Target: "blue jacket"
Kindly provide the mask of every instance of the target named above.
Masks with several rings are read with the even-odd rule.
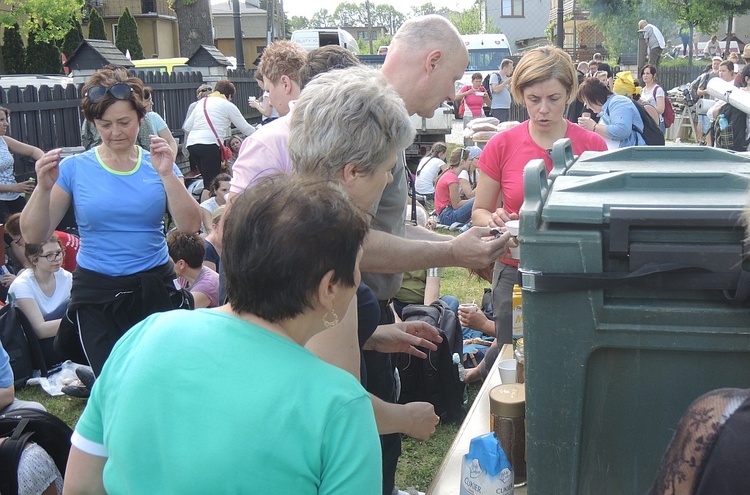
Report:
[[[642,120],[633,100],[625,96],[612,94],[604,104],[599,115],[606,128],[607,133],[612,140],[620,142],[619,147],[622,148],[627,146],[640,145],[646,144],[641,135],[633,130],[633,126],[636,126],[639,130],[643,131],[644,125]]]

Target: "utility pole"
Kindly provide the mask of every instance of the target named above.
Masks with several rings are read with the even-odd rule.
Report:
[[[245,69],[244,56],[243,35],[242,30],[239,0],[232,0],[234,29],[235,40],[236,64],[237,69]]]
[[[266,0],[267,16],[267,40],[266,46],[270,46],[273,41],[274,37],[274,0]]]
[[[371,15],[370,8],[370,1],[366,0],[365,4],[366,4],[367,19],[368,35],[369,44],[370,50],[370,54],[374,54],[373,48],[372,31]]]
[[[558,0],[557,5],[557,44],[559,48],[564,49],[564,24],[563,26],[564,18],[564,0]]]

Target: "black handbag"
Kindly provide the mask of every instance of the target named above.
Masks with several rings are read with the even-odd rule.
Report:
[[[24,387],[27,380],[33,376],[34,370],[39,370],[42,376],[47,376],[47,368],[36,336],[30,324],[25,316],[13,303],[0,307],[0,342],[10,358],[10,364],[13,371],[15,388],[20,389]]]

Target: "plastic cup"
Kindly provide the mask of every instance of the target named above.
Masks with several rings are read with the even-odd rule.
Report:
[[[469,312],[478,310],[478,307],[476,303],[463,303],[459,305],[459,309],[465,310],[465,311]]]
[[[590,112],[584,112],[580,115],[584,118],[586,118],[590,119],[591,117],[592,116]]]
[[[519,220],[510,220],[505,223],[505,226],[512,237],[517,238],[519,231]],[[520,247],[516,246],[510,248],[510,252],[513,259],[520,259]]]
[[[498,367],[502,383],[503,384],[512,384],[517,383],[517,359],[507,359],[499,362]]]

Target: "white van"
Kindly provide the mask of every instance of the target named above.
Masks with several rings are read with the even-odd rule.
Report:
[[[359,47],[356,39],[350,33],[340,28],[323,28],[321,29],[315,29],[297,30],[292,33],[291,41],[296,42],[303,46],[308,51],[327,45],[339,45],[347,49],[356,55],[359,55]]]
[[[455,84],[457,90],[464,86],[471,84],[471,75],[477,72],[481,72],[483,79],[489,73],[498,71],[502,60],[511,56],[511,50],[507,37],[502,34],[476,34],[474,35],[463,35],[462,38],[469,54],[469,63],[462,79]]]

